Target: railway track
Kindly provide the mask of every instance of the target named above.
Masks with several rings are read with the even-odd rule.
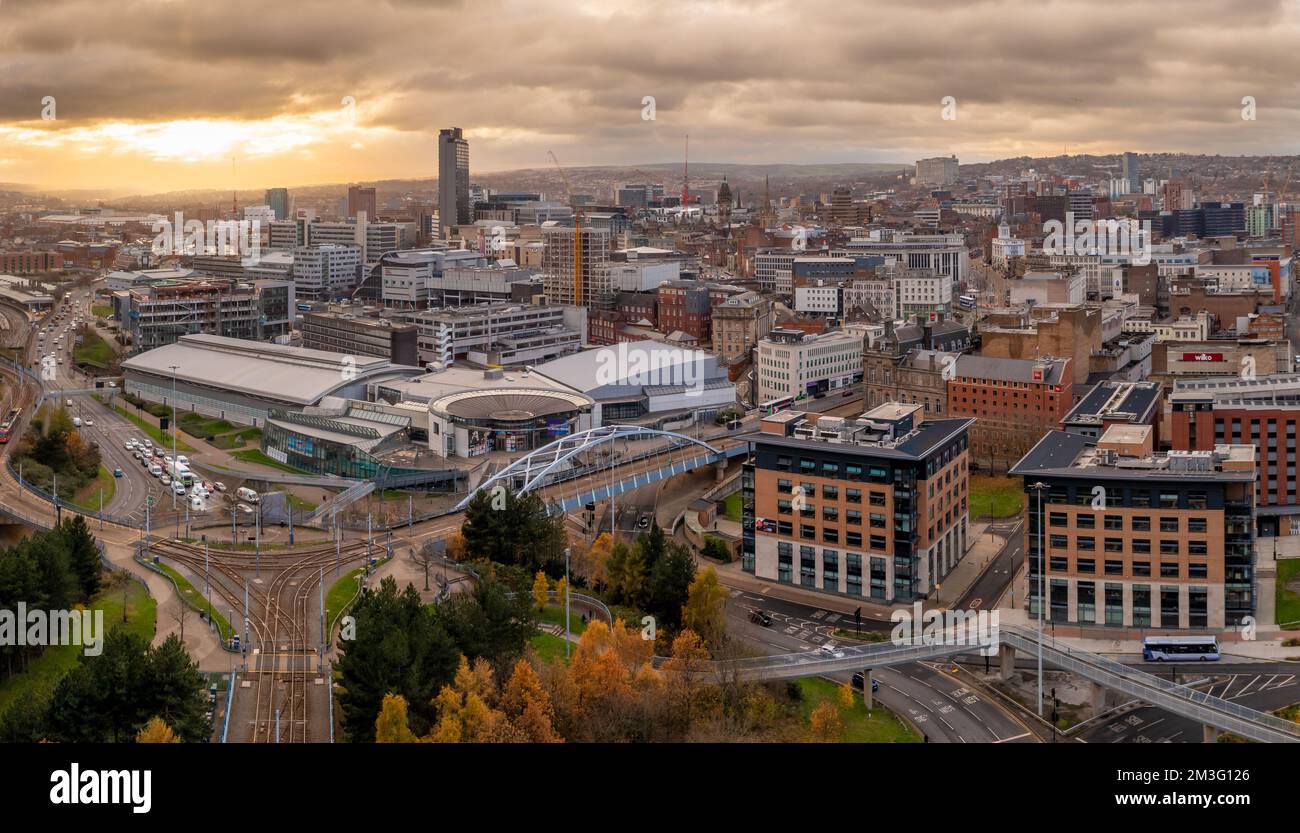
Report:
[[[312,641],[313,625],[320,613],[313,601],[327,572],[365,562],[368,546],[364,541],[344,545],[337,551],[332,547],[262,554],[261,570],[269,575],[269,583],[257,578],[249,553],[210,549],[207,558],[209,587],[235,611],[243,609],[247,593],[247,615],[245,652],[251,651],[251,661],[243,673],[251,688],[237,691],[238,702],[234,714],[248,713],[246,742],[309,742],[323,740],[328,732],[313,731],[312,719],[328,719],[311,713],[311,689],[320,673],[313,667],[320,660],[320,640]],[[150,552],[187,568],[195,577],[204,575],[204,548],[172,540],[159,540],[150,543]]]

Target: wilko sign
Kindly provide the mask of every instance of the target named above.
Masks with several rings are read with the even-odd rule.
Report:
[[[1224,357],[1222,353],[1212,353],[1203,352],[1199,353],[1182,353],[1182,361],[1187,362],[1220,362],[1224,361]]]

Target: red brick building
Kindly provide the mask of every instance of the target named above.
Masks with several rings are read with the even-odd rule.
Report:
[[[64,259],[62,255],[49,251],[12,251],[10,252],[0,252],[0,273],[18,275],[62,270]]]
[[[976,417],[970,432],[972,462],[993,471],[1005,470],[1026,454],[1040,438],[1056,428],[1073,404],[1073,369],[1069,358],[1028,360],[964,354],[957,357],[947,380],[947,417]]]

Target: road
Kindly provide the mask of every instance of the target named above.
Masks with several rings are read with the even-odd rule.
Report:
[[[1211,670],[1196,664],[1169,666],[1172,673],[1199,678],[1209,678],[1209,683],[1195,687],[1210,694],[1261,711],[1271,711],[1300,701],[1300,664],[1280,662],[1270,663],[1215,664]],[[1090,743],[1203,743],[1203,727],[1195,721],[1146,704],[1136,703],[1131,707],[1110,715],[1082,733],[1081,738]],[[1151,665],[1152,674],[1165,670]]]
[[[874,669],[873,676],[881,683],[875,696],[882,704],[920,728],[931,742],[972,743],[1034,742],[1038,739],[1019,719],[948,673],[945,665],[934,663],[911,663]],[[855,625],[852,617],[788,601],[768,598],[747,591],[733,590],[727,606],[729,632],[765,655],[817,650],[828,641],[838,641],[830,635],[836,628],[853,629]],[[768,628],[750,621],[749,614],[754,608],[768,612],[774,622]],[[863,630],[885,631],[891,627],[890,623],[863,619]],[[851,672],[826,675],[840,683],[849,681]]]
[[[994,607],[1024,562],[1023,530],[1023,519],[1012,523],[991,524],[988,531],[1002,537],[1006,542],[998,554],[954,605],[954,609],[989,609]]]

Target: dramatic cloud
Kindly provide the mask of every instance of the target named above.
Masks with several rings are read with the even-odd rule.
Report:
[[[550,148],[570,165],[677,161],[689,132],[693,159],[742,162],[908,162],[920,156],[953,153],[970,162],[1018,155],[1096,152],[1295,153],[1300,111],[1294,43],[1300,34],[1300,8],[1294,0],[1184,0],[1172,7],[1166,0],[915,0],[897,2],[675,0],[541,4],[528,0],[315,0],[308,2],[145,0],[0,0],[0,179],[60,188],[104,187],[146,190],[331,182],[434,175],[437,129],[455,124],[466,130],[476,171],[545,166]],[[656,120],[642,120],[642,98],[656,97]],[[1256,101],[1257,119],[1242,120],[1242,98]],[[944,97],[956,98],[956,120],[941,117]]]

